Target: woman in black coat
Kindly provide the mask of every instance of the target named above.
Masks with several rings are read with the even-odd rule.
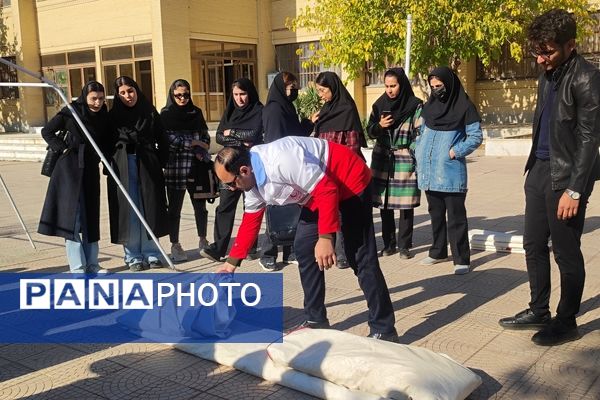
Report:
[[[248,78],[240,78],[233,82],[231,95],[228,101],[226,109],[217,128],[216,142],[226,147],[249,147],[262,143],[263,134],[262,117],[263,106],[260,102],[256,88]],[[234,225],[236,208],[242,192],[223,187],[220,191],[219,200],[219,205],[216,210],[214,231],[213,235],[215,242],[201,250],[201,255],[214,261],[220,261],[226,254]]]
[[[269,143],[281,138],[288,136],[308,136],[312,133],[314,126],[310,120],[306,119],[300,120],[296,109],[293,102],[298,97],[298,79],[294,74],[284,71],[276,75],[270,87],[266,104],[263,109],[262,116],[264,131],[264,142]],[[260,259],[259,263],[264,270],[270,271],[274,271],[278,269],[276,261],[278,254],[278,247],[268,241]],[[291,246],[283,246],[283,263],[297,263],[295,255],[293,251],[293,247]]]
[[[140,210],[156,237],[164,236],[169,233],[164,176],[162,169],[167,162],[169,147],[158,113],[145,97],[134,80],[126,76],[117,77],[114,85],[115,95],[113,106],[109,114],[115,130],[115,138],[114,152],[111,163],[129,195]],[[152,268],[162,268],[159,250],[147,233],[145,229],[112,178],[108,178],[108,183],[111,242],[124,244],[125,261],[131,271],[142,271],[146,265]]]
[[[99,220],[100,210],[99,157],[81,130],[69,109],[65,107],[42,128],[42,136],[52,150],[62,153],[51,175],[38,229],[40,234],[65,238],[67,256],[71,272],[96,273],[102,271],[98,263],[98,242],[100,238]],[[71,104],[94,140],[105,154],[110,148],[111,130],[106,106],[104,102],[105,92],[103,85],[95,81],[90,81],[83,87],[81,95]],[[56,136],[59,131],[68,131],[64,140]]]

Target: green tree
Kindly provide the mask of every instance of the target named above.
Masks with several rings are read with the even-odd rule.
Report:
[[[461,62],[478,56],[485,65],[500,57],[502,46],[509,45],[511,57],[518,61],[523,57],[526,28],[535,16],[550,9],[559,7],[570,10],[576,15],[581,31],[588,29],[592,21],[589,11],[589,3],[585,0],[358,0],[313,0],[312,5],[303,9],[297,17],[286,22],[288,28],[295,30],[302,28],[322,33],[321,48],[315,50],[308,63],[342,66],[348,73],[350,79],[354,79],[364,70],[365,62],[371,61],[375,70],[382,70],[390,65],[403,64],[406,35],[406,16],[411,13],[413,20],[411,62],[411,73],[424,75],[433,65],[449,65],[456,70]]]

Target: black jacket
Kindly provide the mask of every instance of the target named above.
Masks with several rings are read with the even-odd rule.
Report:
[[[533,124],[533,145],[525,169],[526,173],[535,163],[535,153],[537,146],[539,124],[546,94],[554,86],[557,90],[554,104],[552,104],[549,138],[552,190],[570,189],[583,194],[590,179],[595,180],[600,179],[600,161],[599,157],[600,133],[600,71],[577,53],[570,58],[551,75],[542,74],[538,80],[538,97]]]
[[[85,214],[81,217],[86,221],[81,228],[86,230],[88,242],[97,242],[100,238],[100,186],[99,165],[100,159],[91,146],[69,110],[65,107],[45,125],[42,131],[42,136],[53,150],[61,152],[68,148],[59,158],[50,178],[37,233],[45,235],[62,237],[73,241],[78,232],[74,232],[76,213],[79,205],[81,193],[83,193]],[[86,124],[94,140],[107,157],[110,151],[111,133],[107,115],[97,116],[105,120],[102,131],[96,131]],[[58,138],[55,133],[62,129],[69,131],[65,141]]]

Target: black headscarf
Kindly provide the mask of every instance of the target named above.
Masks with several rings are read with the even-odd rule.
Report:
[[[385,72],[385,76],[394,76],[398,82],[400,90],[398,96],[392,99],[388,95],[386,91],[377,99],[373,105],[373,111],[371,115],[371,119],[376,119],[372,122],[378,123],[380,119],[382,111],[391,111],[394,122],[393,128],[395,128],[404,122],[408,118],[413,115],[419,105],[422,104],[422,100],[416,97],[409,81],[403,69],[401,68],[392,68]]]
[[[173,94],[177,87],[186,87],[191,96],[191,90],[190,85],[186,80],[180,79],[176,79],[171,85],[169,89],[166,105],[161,111],[160,115],[163,125],[166,130],[179,131],[207,131],[208,129],[205,119],[201,110],[193,104],[191,97],[184,106],[179,106],[176,101]]]
[[[363,130],[362,126],[355,102],[339,77],[333,72],[327,71],[321,73],[323,85],[331,89],[332,95],[332,99],[324,104],[320,111],[315,130],[318,133],[336,131],[355,131],[359,132],[361,137],[363,136]]]
[[[113,105],[110,111],[112,122],[116,129],[127,128],[136,132],[140,132],[146,129],[147,125],[151,123],[155,110],[151,103],[146,98],[135,81],[127,77],[120,77],[115,80],[114,87],[114,94]],[[133,107],[129,107],[122,102],[119,95],[119,87],[117,83],[122,78],[126,78],[129,83],[123,83],[134,88],[137,94],[137,102]]]
[[[269,91],[266,104],[263,110],[264,143],[269,143],[283,137],[290,136],[307,136],[312,130],[312,125],[305,127],[300,123],[298,115],[292,101],[286,94],[286,85],[283,78],[283,71],[274,78]]]
[[[428,83],[433,76],[442,81],[446,89],[446,98],[445,102],[432,95],[424,105],[422,114],[426,126],[432,129],[444,131],[451,131],[463,128],[467,125],[481,120],[480,116],[475,107],[464,90],[457,75],[449,67],[438,67],[431,71],[428,77]]]
[[[83,87],[80,96],[74,101],[71,104],[92,136],[94,140],[98,142],[101,139],[108,140],[111,133],[111,129],[108,116],[108,111],[105,103],[98,112],[91,111],[87,103],[87,96],[92,91],[101,91],[105,93],[103,85],[96,81],[88,81]],[[71,113],[66,107],[60,112],[63,114],[71,117]],[[80,131],[82,141],[84,138],[84,134]],[[102,90],[91,90],[95,87]]]
[[[260,103],[258,93],[252,81],[246,78],[238,78],[233,84],[242,90],[248,93],[249,99],[248,103],[243,107],[239,107],[234,100],[233,95],[230,96],[224,113],[219,124],[218,131],[222,131],[233,128],[258,130],[262,129],[262,111],[263,105]]]

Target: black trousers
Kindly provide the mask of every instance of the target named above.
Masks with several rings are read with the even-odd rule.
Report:
[[[340,204],[342,230],[344,237],[345,251],[350,265],[358,279],[359,285],[365,296],[369,310],[368,317],[371,333],[390,333],[395,332],[395,317],[388,289],[378,261],[372,214],[371,192],[370,187],[359,195],[343,201]],[[297,229],[294,246],[299,266],[301,283],[304,291],[304,307],[306,318],[312,321],[322,322],[328,319],[325,306],[325,272],[320,271],[314,255],[314,249],[318,239],[318,212],[313,212],[306,208],[303,208]]]
[[[439,259],[448,257],[447,245],[449,240],[452,253],[454,265],[470,265],[470,249],[468,239],[468,224],[465,206],[466,193],[453,193],[430,191],[425,191],[428,203],[428,210],[431,220],[433,243],[429,250],[429,257]]]
[[[273,245],[268,236],[266,234],[262,245],[263,249],[262,257],[271,257],[277,259],[279,251],[278,250],[278,246]],[[289,245],[285,245],[287,246],[282,246],[283,254],[283,259],[286,260],[290,254],[294,253],[293,246]]]
[[[236,190],[232,191],[227,189],[220,189],[219,204],[216,209],[215,214],[215,220],[213,238],[214,236],[214,245],[220,257],[225,257],[230,242],[235,221],[235,216],[238,203],[243,192],[240,190]],[[251,252],[256,252],[256,242]]]
[[[414,220],[414,209],[400,209],[399,214],[397,240],[396,239],[396,227],[393,209],[380,209],[380,212],[382,224],[382,235],[384,244],[384,248],[390,248],[397,247],[401,249],[410,249],[413,245],[412,241]]]
[[[552,238],[552,248],[555,260],[559,267],[561,286],[561,295],[557,310],[557,318],[568,324],[575,324],[575,316],[579,311],[585,280],[584,260],[580,246],[588,199],[593,189],[594,181],[589,183],[579,202],[578,212],[575,217],[565,221],[559,220],[556,215],[559,201],[565,190],[552,191],[549,161],[536,160],[525,181],[525,194],[526,198],[525,217],[524,244],[531,294],[530,308],[537,315],[548,314],[551,288],[549,247],[548,238]]]
[[[180,227],[181,211],[186,190],[178,190],[170,188],[167,188],[169,226],[170,230],[169,234],[171,243],[179,243],[179,233]],[[208,212],[206,208],[206,199],[194,199],[191,193],[189,193],[194,210],[197,233],[199,237],[206,237],[207,229]]]

